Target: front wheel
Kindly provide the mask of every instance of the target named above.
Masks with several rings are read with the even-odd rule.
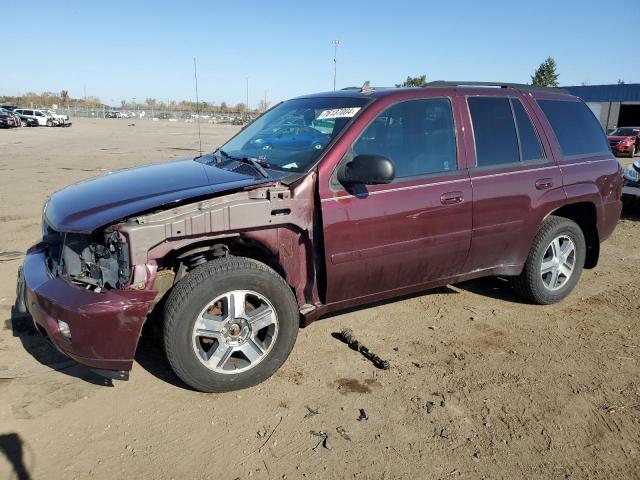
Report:
[[[293,293],[281,276],[264,264],[244,257],[225,257],[205,264],[192,271],[170,293],[164,309],[164,346],[169,363],[176,374],[189,386],[202,392],[224,392],[250,387],[267,379],[285,362],[295,343],[299,325],[299,310]]]
[[[575,222],[563,217],[551,216],[545,219],[534,240],[522,273],[512,281],[513,289],[523,297],[537,304],[550,304],[555,303],[566,297],[573,289],[578,281],[584,266],[586,251],[586,244],[583,232]]]

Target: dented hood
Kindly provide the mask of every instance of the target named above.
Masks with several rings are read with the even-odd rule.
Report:
[[[45,213],[48,224],[57,231],[87,233],[109,224],[144,211],[177,203],[189,199],[219,192],[241,188],[251,185],[265,183],[266,179],[229,171],[188,159],[155,164],[113,172],[75,184],[54,193],[49,200]]]

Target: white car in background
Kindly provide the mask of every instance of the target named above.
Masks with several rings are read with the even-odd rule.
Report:
[[[55,126],[56,122],[53,117],[44,110],[39,109],[23,108],[18,108],[13,111],[23,116],[37,120],[39,126]]]
[[[67,115],[59,114],[52,110],[48,109],[42,109],[42,111],[49,114],[54,119],[54,123],[58,125],[62,125],[68,122],[69,118]]]

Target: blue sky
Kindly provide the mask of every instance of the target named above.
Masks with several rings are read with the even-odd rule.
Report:
[[[200,99],[208,101],[235,103],[245,100],[245,77],[250,77],[250,104],[255,106],[265,93],[271,102],[306,93],[332,89],[332,38],[341,39],[338,51],[338,88],[360,84],[369,79],[372,85],[392,85],[410,75],[426,74],[429,79],[528,82],[535,68],[549,55],[556,57],[562,85],[613,83],[619,78],[640,83],[640,9],[639,0],[617,0],[614,7],[598,0],[538,0],[534,2],[496,0],[441,2],[396,0],[391,2],[361,1],[236,1],[212,2],[116,1],[106,2],[68,1],[14,1],[2,3],[3,32],[2,67],[0,94],[13,95],[23,92],[68,89],[72,97],[82,97],[85,86],[87,95],[99,96],[103,102],[117,105],[123,99],[154,97],[158,100],[195,99],[193,80],[193,56],[198,58]]]

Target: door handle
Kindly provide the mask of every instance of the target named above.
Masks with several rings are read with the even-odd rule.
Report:
[[[540,179],[536,180],[535,184],[535,188],[539,190],[544,190],[553,187],[553,180],[550,178],[542,178],[544,179]]]
[[[440,198],[441,204],[446,205],[450,205],[455,204],[462,203],[464,199],[463,192],[459,191],[452,192],[447,192],[442,194]]]

